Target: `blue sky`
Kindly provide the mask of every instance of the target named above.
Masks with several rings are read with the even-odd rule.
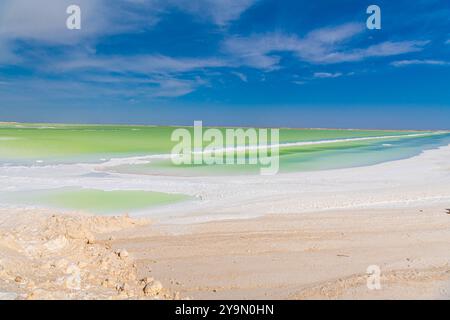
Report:
[[[0,121],[112,123],[165,124],[192,124],[194,120],[202,120],[208,125],[227,125],[309,127],[450,129],[450,6],[447,0],[387,1],[341,0],[303,1],[245,0],[4,0],[0,4]],[[80,5],[82,12],[82,30],[66,29],[66,8],[71,4]],[[382,30],[366,29],[366,8],[373,3],[380,6],[382,14]]]

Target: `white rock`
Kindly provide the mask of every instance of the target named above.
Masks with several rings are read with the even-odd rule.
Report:
[[[129,255],[129,253],[124,249],[117,251],[117,255],[122,259],[126,259]]]
[[[58,238],[51,240],[44,244],[45,248],[50,251],[57,251],[63,249],[68,243],[67,237],[63,236],[58,237]]]

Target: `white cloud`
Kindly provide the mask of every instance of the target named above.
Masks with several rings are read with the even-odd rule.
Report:
[[[41,70],[55,75],[68,74],[72,73],[74,77],[78,76],[81,82],[94,84],[95,86],[108,88],[108,90],[117,86],[118,89],[128,88],[138,96],[151,97],[176,97],[186,95],[207,84],[208,83],[197,76],[193,78],[193,75],[201,73],[210,68],[221,67],[226,65],[224,61],[216,59],[174,58],[161,55],[115,56],[94,56],[81,54],[68,57],[67,59],[56,61],[49,59],[47,63],[42,64]]]
[[[364,26],[359,24],[350,23],[330,28],[323,28],[315,30],[307,34],[304,38],[300,38],[295,35],[290,35],[281,33],[259,34],[246,37],[232,37],[226,40],[223,45],[223,51],[235,57],[236,63],[270,71],[279,68],[279,64],[281,59],[278,53],[283,52],[290,52],[297,56],[299,60],[316,64],[328,64],[360,61],[372,57],[390,56],[413,52],[421,51],[428,41],[404,41],[396,42],[388,41],[365,48],[348,49],[344,44],[364,31]]]
[[[248,66],[261,69],[269,69],[267,70],[278,68],[278,64],[280,61],[280,57],[273,55],[274,52],[281,51],[285,51],[289,41],[287,37],[277,34],[267,34],[262,36],[258,35],[245,38],[243,37],[233,37],[226,40],[223,45],[223,49],[226,54],[233,56],[237,64],[247,65]]]
[[[186,95],[192,92],[200,86],[205,83],[199,79],[193,80],[184,80],[169,78],[163,79],[155,80],[156,85],[157,83],[157,88],[150,93],[152,97],[177,97]]]
[[[120,100],[125,99],[143,99],[167,97],[177,97],[186,95],[194,91],[199,87],[208,84],[200,78],[190,79],[181,79],[174,77],[168,76],[140,78],[116,76],[114,77],[92,75],[78,77],[59,79],[14,78],[4,80],[0,78],[0,93],[3,85],[9,87],[3,92],[12,97],[21,97],[24,93],[28,96],[45,96],[51,99],[84,99],[93,100],[105,98],[116,99]]]
[[[405,60],[395,61],[390,64],[396,67],[401,67],[413,65],[441,65],[439,66],[446,65],[450,65],[450,62],[439,60],[422,60],[414,59],[410,60]]]
[[[238,72],[230,72],[234,75],[237,76],[240,80],[244,82],[248,82],[248,79],[246,75],[242,73]]]
[[[415,52],[422,51],[424,46],[426,46],[430,41],[403,41],[397,42],[387,41],[382,43],[368,47],[367,49],[362,51],[362,57],[370,56],[374,57],[379,56],[389,56]]]
[[[214,58],[174,58],[162,55],[148,55],[126,56],[102,56],[76,55],[62,61],[52,64],[50,60],[47,66],[48,71],[67,71],[82,70],[125,73],[150,74],[156,74],[179,73],[194,71],[209,68],[222,67],[228,65],[225,61]]]
[[[124,6],[121,7],[129,13],[134,13],[137,15],[141,15],[141,18],[146,19],[150,16],[152,19],[156,20],[174,8],[192,15],[200,19],[208,21],[220,26],[224,26],[235,20],[239,19],[243,12],[244,12],[260,0],[126,0]]]
[[[334,78],[341,77],[343,74],[339,72],[335,73],[321,72],[317,72],[313,74],[314,78]]]
[[[115,95],[113,88],[117,88],[117,92],[125,96],[135,96],[148,98],[163,97],[176,97],[186,95],[207,84],[204,80],[200,79],[198,75],[210,68],[221,67],[227,65],[224,61],[217,59],[174,58],[161,55],[110,56],[100,56],[82,52],[60,58],[48,57],[39,65],[40,71],[57,76],[65,74],[72,75],[70,79],[78,79],[80,83],[90,84],[100,92],[110,95]],[[60,81],[64,83],[65,79]]]
[[[223,26],[234,20],[238,19],[241,15],[244,12],[259,0],[168,0],[168,2],[184,11],[189,12],[199,17],[205,18],[213,22],[218,25]]]
[[[233,37],[226,40],[223,45],[223,50],[237,59],[238,63],[261,69],[271,70],[279,68],[280,57],[275,54],[278,52],[291,52],[295,54],[303,60],[311,62],[316,62],[324,57],[339,43],[349,39],[362,31],[362,25],[356,24],[347,24],[332,28],[326,28],[314,30],[308,34],[303,39],[299,38],[295,35],[289,35],[281,33],[258,34],[247,37]]]
[[[373,57],[383,57],[392,56],[422,51],[424,46],[428,44],[428,41],[403,41],[397,42],[387,41],[382,43],[374,45],[364,49],[356,49],[345,51],[338,51],[329,53],[317,58],[315,62],[328,64],[346,62],[354,62]]]

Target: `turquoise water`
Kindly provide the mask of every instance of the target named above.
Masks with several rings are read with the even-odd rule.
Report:
[[[372,165],[384,162],[408,158],[418,155],[423,151],[436,148],[450,144],[450,133],[415,137],[405,137],[358,141],[347,141],[343,142],[280,148],[280,172],[313,171]],[[259,174],[260,165],[196,165],[176,166],[172,164],[170,160],[157,160],[147,164],[125,165],[114,168],[114,171],[123,173],[157,175],[186,175],[190,176],[248,174]]]
[[[74,211],[84,211],[99,214],[120,214],[145,210],[153,207],[162,206],[179,202],[189,200],[189,197],[182,195],[143,191],[129,190],[125,191],[121,190],[107,191],[91,189],[71,188],[57,188],[59,189],[41,190],[22,192],[14,192],[4,195],[0,194],[0,202],[8,204],[19,203],[23,205],[67,210]]]
[[[290,150],[293,154],[285,154],[282,158],[283,169],[287,171],[311,171],[372,165],[384,162],[403,159],[418,155],[424,151],[441,147],[450,144],[450,134],[444,134],[440,135],[436,135],[420,137],[380,140],[373,142],[356,144],[345,146],[330,146],[323,150],[308,150],[304,149]]]

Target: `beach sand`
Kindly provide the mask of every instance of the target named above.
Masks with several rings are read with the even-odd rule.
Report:
[[[196,178],[152,177],[155,191],[189,191],[200,200],[163,209],[148,222],[147,218],[111,217],[92,217],[84,215],[20,209],[4,209],[0,214],[0,298],[31,299],[67,298],[72,299],[309,299],[413,299],[450,298],[450,216],[447,211],[450,207],[450,146],[425,152],[417,157],[366,167],[315,172],[284,174],[273,177],[200,177]],[[368,290],[368,266],[379,266],[381,290]]]
[[[237,220],[206,223],[181,227],[167,226],[149,226],[117,235],[116,246],[125,248],[136,258],[139,276],[156,275],[171,290],[178,291],[182,296],[200,299],[385,299],[450,298],[450,252],[447,247],[450,242],[450,217],[442,206],[425,207],[418,208],[334,211],[308,214],[271,216],[247,220]],[[368,290],[367,285],[367,267],[377,265],[381,270],[381,290]]]
[[[0,249],[0,298],[39,299],[281,299],[450,299],[450,215],[443,209],[448,206],[423,206],[415,208],[347,210],[261,217],[257,219],[220,221],[186,225],[153,225],[143,221],[126,218],[95,218],[66,215],[51,215],[40,212],[23,212],[27,219],[13,219],[17,225],[13,228],[2,220]],[[367,285],[367,267],[377,264],[381,271],[381,290],[368,290]],[[145,295],[144,288],[155,277],[164,286],[156,295]],[[126,252],[126,258],[120,258],[120,252]],[[34,221],[33,226],[29,225],[26,221]]]

